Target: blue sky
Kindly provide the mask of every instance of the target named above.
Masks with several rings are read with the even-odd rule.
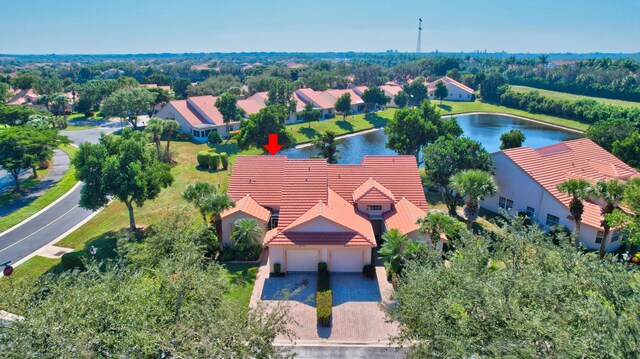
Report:
[[[44,0],[12,1],[0,1],[0,53],[140,53],[163,52],[309,51],[415,51],[417,36],[417,18],[424,18],[422,51],[441,51],[574,52],[640,52],[640,0],[530,0],[459,0],[451,1],[415,0],[331,0],[309,1],[261,0],[206,1],[184,0]]]

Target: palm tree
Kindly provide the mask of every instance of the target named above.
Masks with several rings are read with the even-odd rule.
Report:
[[[165,121],[159,118],[151,118],[148,122],[147,126],[145,130],[153,134],[153,140],[156,146],[157,152],[159,155],[160,151],[160,137],[164,130],[164,123]]]
[[[167,132],[167,143],[166,150],[169,151],[170,147],[171,138],[174,131],[180,129],[180,124],[176,121],[172,119],[170,119],[164,121],[164,128]]]
[[[207,222],[207,215],[211,215],[209,222],[214,225],[218,239],[222,241],[223,235],[221,213],[226,210],[235,207],[235,202],[225,192],[221,191],[219,187],[214,186],[207,182],[198,182],[189,185],[183,194],[184,198],[198,208],[206,224]]]
[[[439,212],[428,212],[425,217],[418,219],[416,223],[420,225],[420,232],[429,234],[433,246],[436,246],[443,234],[448,237],[449,237],[458,231],[458,228],[463,225],[456,219],[445,213]]]
[[[209,225],[208,214],[212,211],[207,207],[208,203],[208,199],[212,194],[216,192],[216,188],[210,183],[206,182],[196,182],[188,185],[186,189],[182,195],[186,200],[194,205],[200,212],[205,224]]]
[[[382,237],[384,242],[378,252],[385,263],[385,267],[397,274],[400,274],[403,266],[406,261],[415,257],[421,247],[420,243],[412,241],[409,237],[398,230],[394,228],[386,231]]]
[[[336,134],[332,131],[327,131],[323,134],[317,135],[313,142],[315,146],[320,152],[318,155],[318,157],[327,159],[328,164],[337,164],[339,157],[339,151],[337,147]]]
[[[540,54],[538,58],[538,63],[544,66],[548,64],[548,55],[544,54]]]
[[[245,249],[259,243],[262,233],[262,229],[259,224],[255,219],[251,218],[243,218],[237,220],[234,224],[234,228],[230,237],[235,241],[235,245],[241,249]]]
[[[467,220],[467,229],[471,230],[473,224],[477,218],[479,213],[479,201],[485,197],[496,193],[498,189],[495,181],[492,175],[487,172],[479,170],[466,170],[454,174],[450,179],[450,187],[460,194],[462,197],[466,197],[465,204],[464,213]]]
[[[607,239],[610,229],[610,225],[606,219],[607,215],[612,213],[618,206],[618,202],[622,199],[625,188],[624,184],[615,179],[613,179],[608,181],[604,180],[597,181],[595,185],[591,187],[590,194],[595,197],[603,200],[605,204],[601,206],[601,212],[604,218],[601,223],[604,230],[603,238],[600,244],[599,253],[601,259],[604,258]]]
[[[581,221],[584,210],[584,205],[582,201],[587,197],[590,188],[590,184],[588,181],[580,179],[569,179],[557,185],[557,190],[565,194],[572,196],[572,198],[569,204],[569,210],[575,222],[574,241],[574,245],[579,246],[580,230]]]
[[[58,113],[62,113],[64,119],[62,128],[66,128],[67,127],[66,106],[69,102],[69,98],[66,95],[62,93],[57,93],[59,94],[54,95],[53,101],[55,105],[56,105],[58,109]]]

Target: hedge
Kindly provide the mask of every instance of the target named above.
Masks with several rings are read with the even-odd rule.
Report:
[[[316,312],[318,324],[324,327],[328,327],[331,325],[332,307],[332,292],[330,288],[330,277],[326,263],[322,262],[318,264],[318,276],[316,298]]]
[[[215,153],[211,153],[209,157],[209,169],[217,170],[219,168],[220,164],[220,154]]]
[[[221,159],[221,155],[216,153],[214,149],[203,151],[198,152],[197,156],[197,160],[200,167],[210,169],[216,170],[220,167]]]
[[[86,268],[84,262],[78,253],[71,252],[66,254],[62,255],[61,259],[61,263],[62,267],[66,270],[71,270],[76,269],[83,270]]]
[[[228,156],[226,152],[221,152],[220,154],[220,158],[223,170],[227,170],[228,168],[228,164],[229,164],[228,160]]]
[[[197,161],[200,167],[207,168],[209,167],[209,158],[210,152],[208,151],[199,151],[197,155]]]

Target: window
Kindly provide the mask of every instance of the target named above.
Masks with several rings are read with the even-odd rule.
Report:
[[[601,243],[603,239],[604,233],[603,231],[597,231],[596,236],[595,243],[599,244],[600,243]]]
[[[269,230],[274,228],[278,227],[278,225],[279,213],[273,212],[275,213],[272,213],[269,224]]]
[[[546,221],[546,225],[549,227],[556,225],[559,223],[559,217],[556,216],[548,213]]]
[[[459,98],[462,98],[462,94],[459,94]]]
[[[617,242],[619,240],[620,234],[618,230],[616,230],[615,232],[614,230],[611,241],[613,244],[613,242]]]
[[[535,217],[535,208],[527,206],[527,208],[526,212],[528,217],[533,218]]]
[[[507,210],[511,210],[513,207],[513,200],[508,199],[504,197],[500,197],[499,200],[499,207],[504,209]]]
[[[372,211],[380,211],[382,210],[382,206],[380,205],[367,205],[367,210]]]

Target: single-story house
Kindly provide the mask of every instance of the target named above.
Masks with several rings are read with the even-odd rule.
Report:
[[[303,102],[299,96],[294,92],[293,98],[296,102],[296,112],[289,115],[285,122],[289,125],[298,121],[298,114],[304,110],[305,106],[305,102]],[[268,103],[268,92],[258,92],[248,98],[259,103],[261,107],[266,107],[266,103]],[[240,106],[240,100],[239,103]]]
[[[474,91],[469,87],[447,76],[441,78],[432,82],[427,82],[426,84],[428,91],[428,96],[430,100],[436,99],[434,93],[436,86],[438,82],[442,81],[446,87],[448,91],[448,96],[443,100],[458,101],[474,101]]]
[[[216,131],[223,137],[228,137],[227,124],[224,123],[222,115],[215,106],[216,97],[207,95],[190,97],[184,100],[175,100],[171,101],[158,112],[155,116],[164,119],[175,119],[181,126],[180,131],[190,133],[195,141],[206,142],[211,131]],[[238,130],[240,125],[239,121],[230,122],[230,130]]]
[[[227,193],[236,203],[235,207],[222,213],[223,242],[230,243],[234,224],[239,218],[253,218],[261,225],[264,235],[260,244],[270,249],[268,260],[272,273],[277,262],[283,272],[316,272],[318,262],[326,262],[331,272],[361,272],[364,265],[372,263],[372,249],[378,245],[382,232],[395,227],[415,240],[430,241],[428,235],[420,233],[416,220],[426,215],[427,203],[414,156],[366,156],[360,164],[354,165],[329,164],[323,159],[290,159],[284,156],[239,156],[236,160]]]
[[[388,82],[387,84],[379,86],[384,92],[387,97],[388,95],[391,99],[387,106],[392,107],[397,107],[396,103],[394,102],[395,98],[402,89],[402,87],[396,84],[390,85]]]
[[[295,91],[295,94],[305,103],[311,102],[314,106],[314,108],[320,110],[322,113],[322,118],[326,119],[335,117],[334,106],[334,101],[331,97],[327,98],[323,96],[323,92],[314,90],[310,88],[303,88]]]
[[[352,89],[331,89],[322,92],[321,95],[325,97],[329,101],[331,101],[333,107],[335,110],[335,104],[338,98],[346,93],[350,93],[351,105],[351,114],[363,112],[364,108],[364,102],[360,96]]]
[[[40,96],[32,89],[22,90],[18,89],[14,89],[10,91],[13,95],[6,104],[11,105],[26,105],[31,106],[38,109],[42,109],[47,108],[43,105],[39,105],[35,103]]]
[[[529,147],[521,147],[496,152],[492,154],[496,168],[496,179],[499,189],[498,194],[482,201],[481,206],[496,213],[501,209],[526,214],[547,229],[556,224],[564,225],[571,230],[575,230],[575,224],[568,207],[572,197],[559,192],[556,186],[567,179],[583,179],[593,183],[599,180],[617,179],[624,182],[632,178],[639,177],[640,173],[611,154],[589,139],[584,138],[564,142],[536,149]],[[607,252],[619,248],[622,235],[616,230],[612,230],[607,238],[603,239],[601,207],[602,199],[590,198],[584,201],[584,210],[580,230],[580,240],[588,249],[598,249],[602,240],[605,240]]]

